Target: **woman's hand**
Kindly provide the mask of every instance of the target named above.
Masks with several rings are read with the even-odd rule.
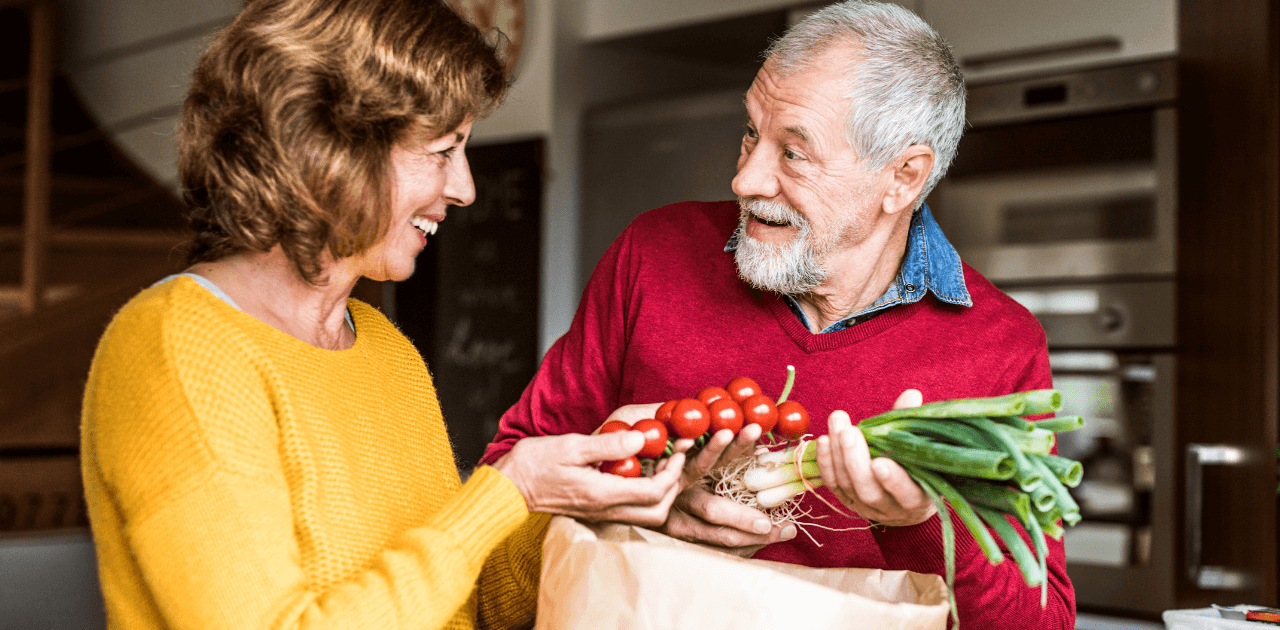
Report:
[[[644,435],[636,431],[623,431],[608,434],[587,436],[576,434],[522,439],[492,466],[513,481],[524,497],[529,510],[567,515],[590,521],[619,521],[654,526],[666,522],[668,511],[680,490],[681,471],[685,458],[682,451],[659,463],[653,477],[627,478],[601,472],[591,465],[597,462],[622,459],[637,454],[644,444]]]
[[[843,411],[834,411],[829,418],[829,433],[817,440],[817,461],[823,482],[844,506],[868,520],[882,525],[899,526],[913,525],[925,521],[937,512],[934,504],[898,463],[883,457],[871,458],[866,441],[860,430],[853,426],[847,413]],[[918,407],[923,403],[919,390],[910,389],[903,392],[895,403],[894,408]]]
[[[736,437],[727,429],[713,435],[698,453],[685,461],[679,481],[680,490],[666,520],[657,529],[675,538],[721,548],[726,552],[747,557],[764,545],[792,538],[796,535],[796,528],[790,524],[772,525],[767,514],[711,492],[701,483],[710,470],[753,452],[761,432],[759,426],[752,424],[744,427]],[[620,420],[632,425],[640,419],[653,418],[660,403],[626,405],[614,411],[606,420]],[[682,439],[675,442],[675,453],[685,453],[693,446],[693,440]],[[656,523],[639,523],[627,520],[633,523],[653,527]]]

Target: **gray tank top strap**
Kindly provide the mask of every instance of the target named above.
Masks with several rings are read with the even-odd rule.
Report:
[[[211,281],[205,277],[194,273],[186,272],[169,275],[154,283],[152,286],[156,286],[180,277],[190,278],[202,287],[237,310],[243,310],[234,300],[219,287]]]

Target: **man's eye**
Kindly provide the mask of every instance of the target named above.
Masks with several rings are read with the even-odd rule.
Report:
[[[757,131],[750,127],[746,127],[744,130],[744,134],[745,138],[754,140],[759,138],[758,137]]]
[[[783,148],[782,153],[783,157],[787,160],[798,160],[801,156],[797,153],[788,148]]]

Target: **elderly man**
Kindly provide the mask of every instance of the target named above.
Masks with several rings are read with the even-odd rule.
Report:
[[[741,375],[755,378],[769,395],[777,397],[789,363],[799,372],[790,398],[804,403],[815,417],[830,417],[827,426],[815,426],[823,482],[853,518],[809,495],[802,504],[811,517],[773,528],[762,514],[689,484],[662,527],[672,535],[749,552],[758,558],[822,567],[870,567],[942,574],[944,567],[939,517],[921,490],[893,460],[871,458],[860,432],[849,423],[909,402],[915,388],[932,400],[995,395],[1051,386],[1044,333],[1033,317],[960,260],[922,202],[951,162],[964,122],[963,80],[946,44],[917,16],[895,5],[846,1],[810,16],[775,43],[745,98],[747,121],[733,186],[739,202],[676,204],[642,214],[613,244],[596,267],[569,332],[552,347],[521,399],[506,415],[485,460],[494,461],[523,436],[593,431],[617,405],[683,398]],[[1028,588],[1012,561],[991,567],[964,528],[957,528],[955,589],[960,619],[970,628],[1068,628],[1074,625],[1074,596],[1065,571],[1061,542],[1050,541],[1048,606],[1040,607],[1040,588]],[[760,434],[751,425],[735,440],[722,430],[689,465],[690,482],[718,459],[743,453]]]

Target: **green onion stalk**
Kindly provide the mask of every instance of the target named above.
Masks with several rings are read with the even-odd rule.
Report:
[[[865,437],[873,457],[885,456],[901,464],[935,504],[941,520],[946,571],[952,617],[960,627],[954,600],[955,534],[952,511],[971,535],[992,565],[1005,561],[1005,550],[1013,558],[1029,588],[1040,586],[1042,607],[1047,605],[1047,536],[1060,541],[1064,527],[1079,523],[1081,511],[1067,489],[1080,483],[1083,471],[1079,462],[1050,454],[1056,433],[1082,428],[1084,419],[1074,416],[1027,422],[1023,417],[1052,413],[1062,408],[1060,392],[1044,389],[996,397],[941,401],[913,408],[897,409],[866,419],[857,425]],[[744,473],[744,486],[756,494],[757,507],[771,509],[821,485],[816,463],[816,444],[810,441],[801,446],[757,455],[752,469]],[[1033,542],[1029,547],[1013,525],[1020,524]]]

